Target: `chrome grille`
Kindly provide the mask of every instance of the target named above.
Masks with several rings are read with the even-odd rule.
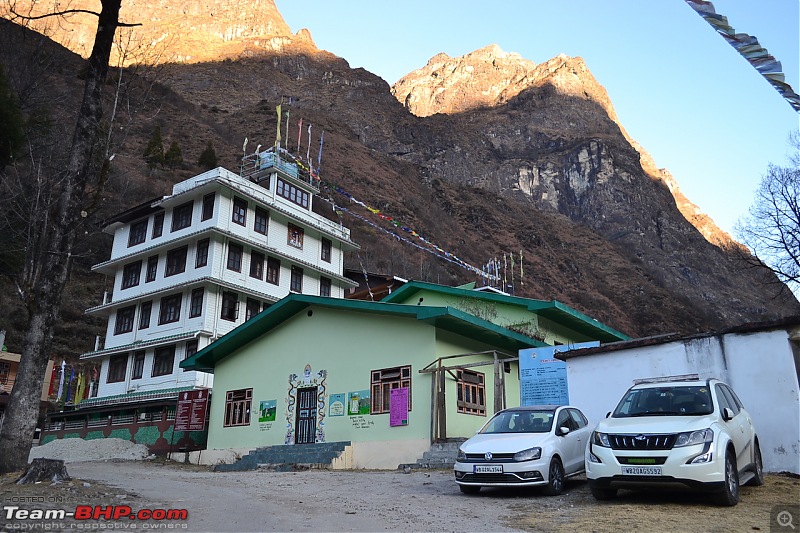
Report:
[[[485,454],[481,454],[468,453],[466,456],[466,460],[461,462],[480,463],[489,463],[508,462],[512,462],[515,454],[511,453],[493,453],[491,460],[486,460]]]
[[[629,434],[627,435],[608,435],[609,441],[612,449],[619,450],[667,450],[672,449],[676,439],[676,434],[659,435],[647,434]]]

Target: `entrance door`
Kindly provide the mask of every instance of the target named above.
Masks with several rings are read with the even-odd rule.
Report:
[[[298,399],[296,411],[296,421],[295,444],[315,443],[316,439],[317,398],[318,391],[316,387],[298,389]]]

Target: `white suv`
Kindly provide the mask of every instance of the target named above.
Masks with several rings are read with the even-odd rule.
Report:
[[[732,506],[739,502],[739,484],[763,485],[764,479],[759,442],[750,416],[733,390],[726,384],[716,379],[700,380],[695,377],[682,376],[673,380],[641,380],[627,391],[614,411],[596,426],[586,450],[585,459],[586,476],[593,496],[599,500],[614,498],[618,489],[678,487],[711,492],[718,504]]]

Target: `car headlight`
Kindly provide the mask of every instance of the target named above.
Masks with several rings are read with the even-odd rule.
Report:
[[[460,462],[466,461],[466,453],[460,448],[459,447],[456,460]]]
[[[514,460],[520,462],[534,460],[541,458],[541,451],[542,451],[540,447],[535,447],[533,448],[527,449],[516,453],[514,456]]]
[[[608,434],[603,433],[595,431],[593,431],[591,438],[592,444],[603,447],[607,447],[610,448],[611,446],[608,438]]]
[[[675,443],[673,447],[681,447],[713,442],[714,433],[712,429],[708,428],[706,429],[681,433],[677,434]]]

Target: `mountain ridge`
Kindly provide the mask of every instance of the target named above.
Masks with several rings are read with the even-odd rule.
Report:
[[[452,112],[415,116],[384,80],[362,69],[351,69],[345,59],[315,48],[309,34],[298,42],[294,36],[279,35],[281,47],[253,49],[253,41],[233,39],[238,56],[218,61],[168,63],[149,73],[130,70],[130,75],[155,84],[156,94],[137,117],[115,148],[115,181],[103,209],[112,214],[152,197],[154,190],[166,193],[172,184],[200,172],[191,161],[179,168],[148,170],[141,156],[154,127],[160,126],[165,139],[176,140],[196,154],[211,140],[223,166],[236,171],[243,138],[265,146],[274,142],[278,102],[294,117],[325,131],[325,149],[322,159],[323,197],[359,216],[339,211],[363,250],[346,258],[348,267],[449,284],[478,280],[475,274],[444,261],[435,261],[418,247],[424,243],[350,201],[340,190],[423,235],[426,240],[478,267],[495,258],[522,253],[524,273],[515,269],[514,290],[520,296],[560,301],[631,336],[706,330],[799,313],[796,299],[775,300],[765,287],[776,280],[765,271],[746,270],[732,250],[737,244],[710,228],[719,245],[713,244],[680,213],[690,202],[677,200],[667,172],[658,168],[617,122],[610,100],[580,59],[559,56],[534,67],[539,74],[515,85],[501,80],[520,80],[530,73],[501,66],[517,59],[492,45],[458,58],[436,55],[427,65],[463,60],[498,77],[472,75],[470,91],[454,84],[439,104],[430,97],[424,105],[454,105]],[[76,312],[96,304],[107,281],[77,271],[83,287],[71,287],[70,323],[59,332],[62,349],[80,353],[93,341],[79,336],[103,331],[103,324],[87,324]],[[66,71],[52,75],[74,92],[81,81]],[[3,287],[0,316],[13,316],[9,290]],[[290,148],[298,149],[293,121],[284,136]],[[103,246],[95,246],[90,257],[103,261]],[[496,85],[496,90],[482,96],[480,84]],[[0,52],[4,65],[20,59]],[[338,211],[327,206],[327,215],[338,220]],[[83,272],[91,264],[83,260],[75,270]],[[420,95],[432,89],[416,83]],[[115,197],[126,179],[126,194]]]

